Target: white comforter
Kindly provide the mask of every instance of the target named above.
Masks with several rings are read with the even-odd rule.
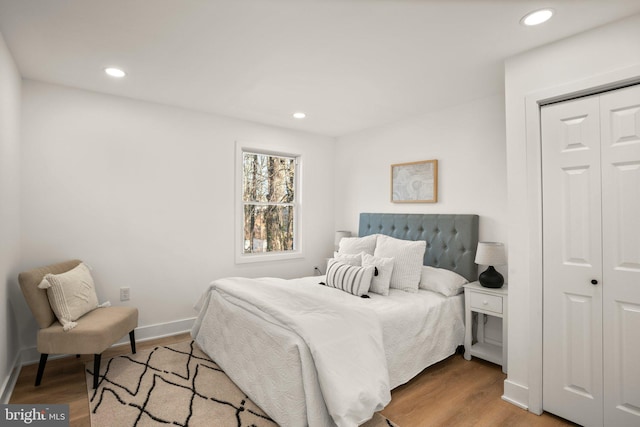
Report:
[[[307,344],[317,372],[317,380],[328,411],[336,425],[340,427],[356,426],[371,418],[374,412],[382,409],[390,400],[390,385],[381,324],[375,313],[367,308],[343,304],[335,296],[337,290],[323,287],[317,284],[317,280],[293,284],[287,280],[272,278],[253,279],[241,278],[229,278],[214,281],[195,307],[201,311],[191,334],[197,337],[204,317],[207,313],[211,299],[221,297],[233,304],[245,309],[269,322],[275,323],[296,333]]]

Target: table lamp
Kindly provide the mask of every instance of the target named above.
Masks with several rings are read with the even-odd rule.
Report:
[[[493,267],[496,265],[502,265],[506,264],[506,256],[504,246],[502,243],[494,242],[479,242],[475,259],[475,264],[488,266],[487,270],[481,273],[479,277],[479,281],[482,286],[489,288],[501,288],[504,283],[504,277]]]

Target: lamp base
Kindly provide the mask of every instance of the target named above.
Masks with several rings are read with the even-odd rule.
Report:
[[[489,266],[487,270],[480,274],[479,279],[480,284],[484,287],[491,288],[501,288],[504,283],[504,278],[493,266]]]

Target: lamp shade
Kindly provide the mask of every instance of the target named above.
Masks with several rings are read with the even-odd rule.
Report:
[[[489,266],[502,265],[506,264],[506,255],[503,243],[495,242],[479,242],[478,245],[475,259],[475,263],[481,265]]]
[[[336,252],[339,248],[339,244],[342,239],[343,238],[347,237],[351,237],[351,232],[349,231],[337,231],[335,232],[335,236],[334,243]]]

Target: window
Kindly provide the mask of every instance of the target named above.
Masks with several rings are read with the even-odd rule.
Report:
[[[242,204],[241,211],[242,245],[241,254],[245,261],[260,255],[275,254],[283,255],[296,253],[298,249],[296,230],[299,212],[298,205],[297,183],[298,179],[297,156],[253,151],[242,149],[242,175],[241,180]]]

